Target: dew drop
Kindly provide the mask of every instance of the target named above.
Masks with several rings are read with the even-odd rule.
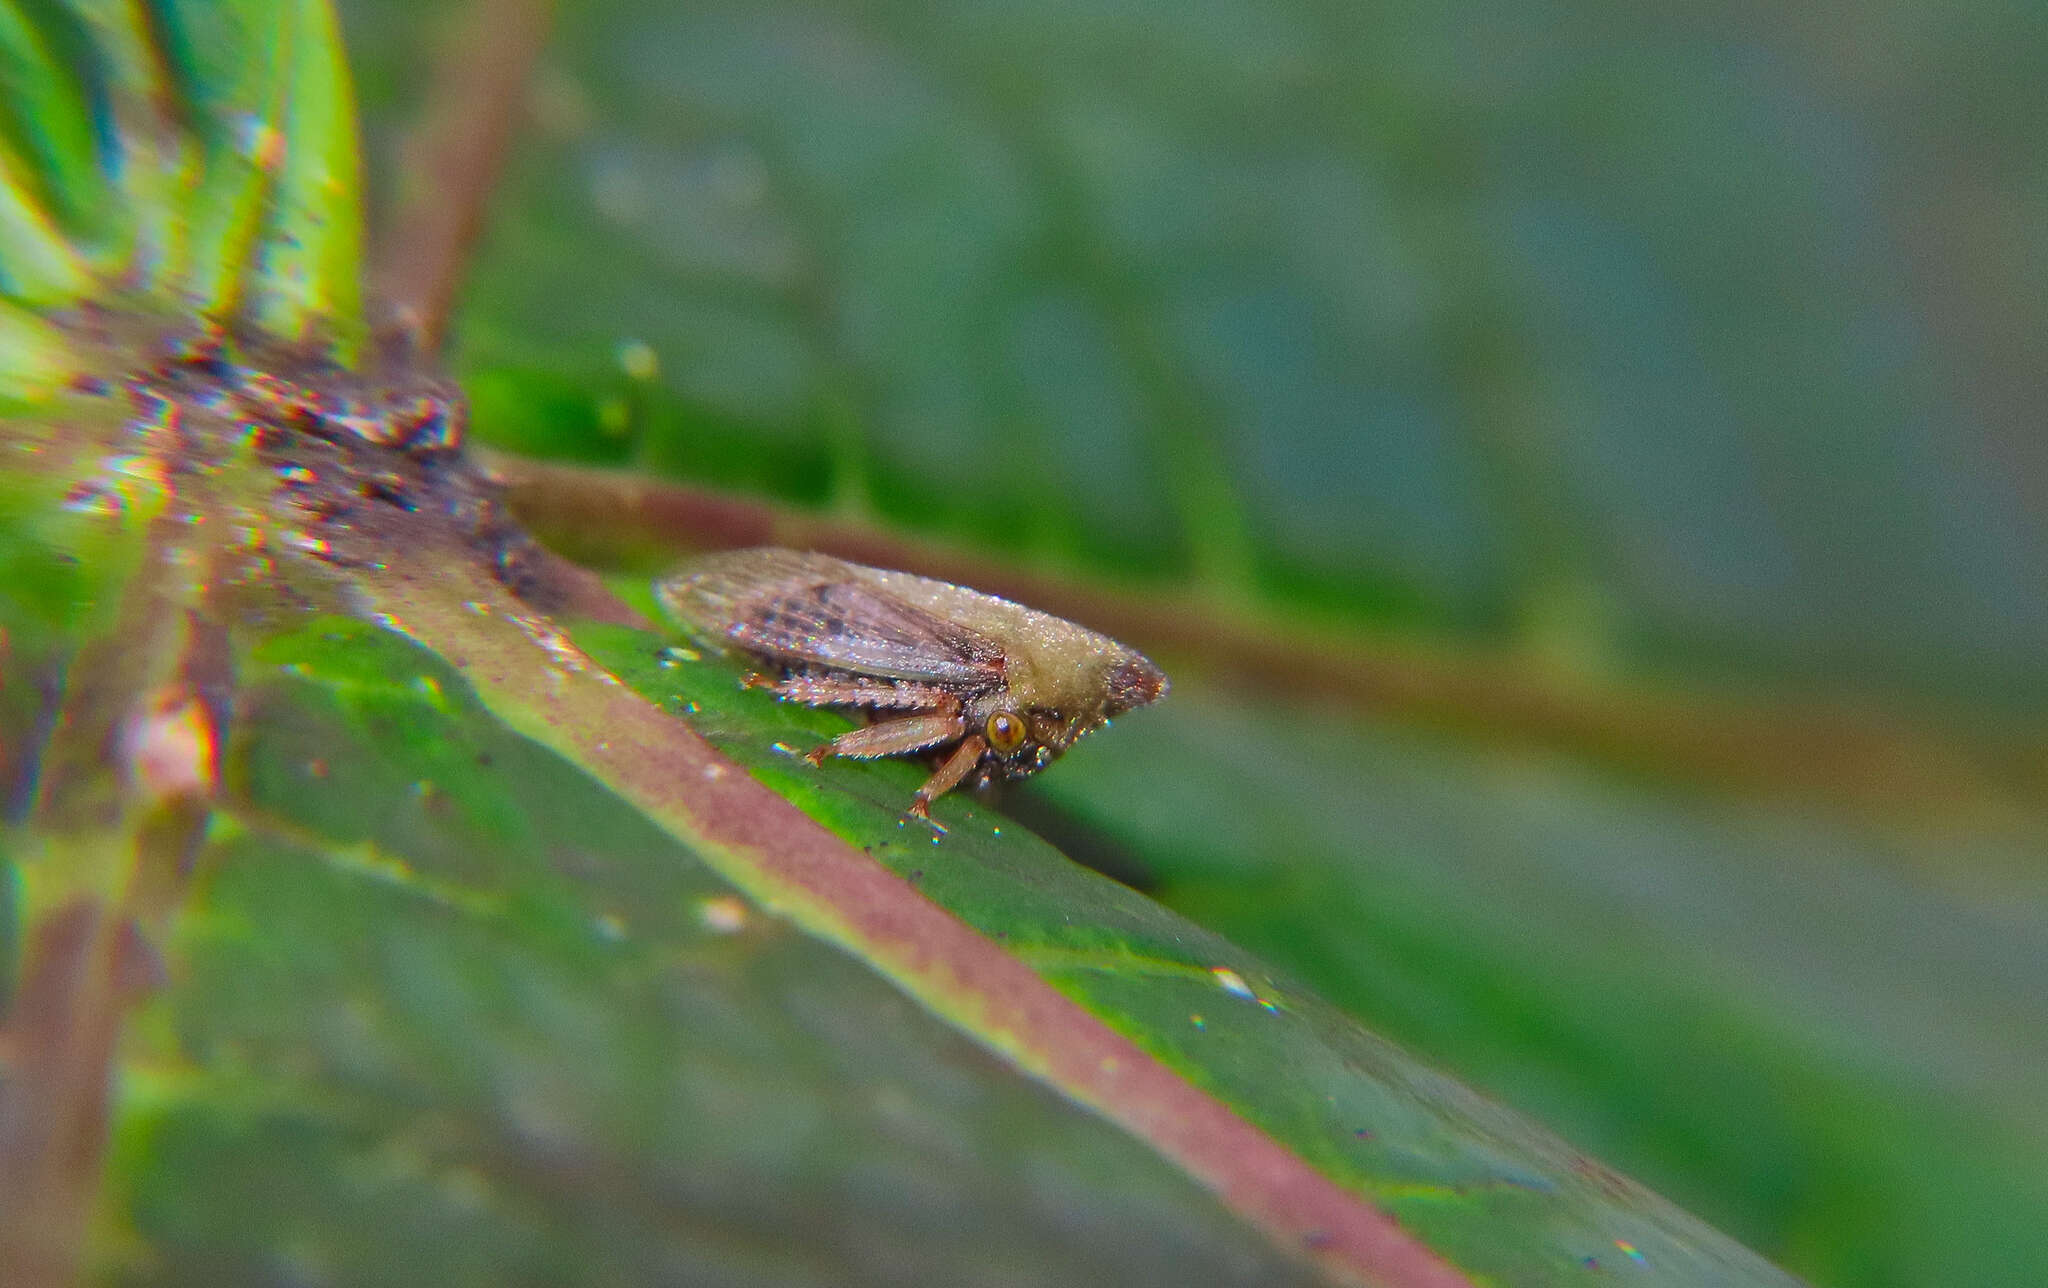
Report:
[[[654,380],[659,375],[659,360],[656,352],[647,342],[635,340],[620,344],[616,355],[621,369],[631,379],[644,382]]]
[[[1220,966],[1211,969],[1212,976],[1223,990],[1233,996],[1249,1000],[1257,1000],[1257,995],[1240,973],[1231,968]]]
[[[746,928],[752,915],[748,907],[740,898],[730,895],[708,897],[699,903],[697,909],[698,920],[706,929],[723,934],[736,933]]]

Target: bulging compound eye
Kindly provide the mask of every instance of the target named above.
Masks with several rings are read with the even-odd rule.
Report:
[[[1025,740],[1027,733],[1025,722],[1019,716],[1007,711],[999,711],[990,715],[985,723],[985,732],[990,745],[999,752],[1007,753],[1016,750]]]

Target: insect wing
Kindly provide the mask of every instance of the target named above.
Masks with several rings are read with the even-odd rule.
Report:
[[[997,642],[974,630],[940,618],[857,581],[831,581],[791,589],[748,604],[727,628],[728,637],[743,648],[792,663],[805,663],[862,674],[984,689],[1003,683],[1003,650]]]

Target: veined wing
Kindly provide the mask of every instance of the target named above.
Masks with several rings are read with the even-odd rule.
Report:
[[[985,635],[902,602],[875,587],[847,579],[781,587],[743,605],[725,630],[728,638],[745,649],[791,663],[804,663],[875,676],[964,686],[982,690],[1003,682],[1003,649]]]
[[[659,596],[678,617],[706,634],[720,636],[743,649],[792,666],[813,666],[875,676],[984,690],[1004,683],[1004,651],[995,638],[906,600],[875,580],[873,570],[815,553],[764,547],[705,556],[658,587]]]

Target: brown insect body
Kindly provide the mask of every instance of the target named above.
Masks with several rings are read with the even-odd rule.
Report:
[[[1034,773],[1111,717],[1160,698],[1169,686],[1162,672],[1139,653],[1064,619],[950,583],[781,548],[765,547],[710,556],[663,580],[656,589],[664,604],[684,623],[703,635],[758,657],[779,670],[779,678],[753,680],[788,700],[865,709],[872,721],[812,752],[814,763],[829,755],[865,757],[943,751],[944,757],[911,806],[911,813],[927,815],[929,801],[971,777],[977,784]]]

